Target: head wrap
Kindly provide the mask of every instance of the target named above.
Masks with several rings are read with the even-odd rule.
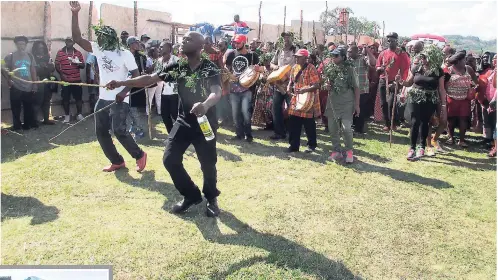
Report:
[[[97,40],[102,50],[113,51],[117,51],[121,50],[120,40],[118,37],[116,32],[112,27],[100,24],[101,25],[92,26],[93,30],[94,30],[98,40]]]
[[[439,70],[441,66],[444,61],[444,54],[441,49],[440,49],[435,45],[431,44],[424,47],[424,48],[419,55],[420,56],[421,55],[425,56],[426,60],[428,61],[429,69],[428,73],[425,73],[428,75],[432,73],[439,75]]]
[[[466,55],[466,51],[464,50],[462,50],[453,55],[449,57],[448,62],[451,64],[455,64],[461,60],[465,59]]]

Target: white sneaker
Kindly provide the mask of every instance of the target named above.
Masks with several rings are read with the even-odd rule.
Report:
[[[85,118],[81,115],[83,114],[79,114],[77,117],[77,120],[80,121],[84,119]]]
[[[64,120],[63,123],[70,123],[70,116],[68,115],[66,115]]]

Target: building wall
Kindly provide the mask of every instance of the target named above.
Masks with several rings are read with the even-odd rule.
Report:
[[[143,34],[146,34],[153,39],[161,40],[167,38],[171,38],[172,26],[163,23],[150,21],[150,20],[171,23],[172,21],[172,16],[170,13],[162,12],[138,8],[137,30],[138,32],[137,36],[139,37]],[[119,35],[124,29],[132,36],[134,36],[134,9],[108,4],[102,4],[100,10],[100,14],[105,25],[113,26],[118,32]]]
[[[32,43],[37,40],[43,40],[44,14],[44,8],[45,2],[26,1],[20,2],[7,1],[1,3],[1,54],[2,60],[7,55],[15,50],[15,45],[12,38],[18,35],[26,35],[30,40],[27,49],[31,52]],[[47,26],[48,34],[47,43],[50,47],[51,58],[55,59],[57,51],[64,46],[64,38],[71,35],[71,14],[68,2],[50,2],[49,17]],[[2,119],[11,119],[10,110],[7,114],[3,113],[10,108],[9,90],[2,78],[1,93],[1,99]],[[88,24],[89,4],[80,3],[82,8],[80,12],[79,21],[81,30],[86,38]],[[53,104],[60,104],[61,100],[60,94],[54,94],[52,100]],[[97,24],[98,20],[96,8],[94,6],[92,23]],[[60,106],[54,106],[52,110],[54,114],[60,112]],[[83,69],[81,73],[83,80],[85,80],[85,72]],[[84,87],[84,99],[88,99],[86,90]],[[83,54],[85,58],[87,53],[77,47]],[[88,111],[89,107],[84,109]]]

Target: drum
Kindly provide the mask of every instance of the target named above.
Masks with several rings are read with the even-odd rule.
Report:
[[[307,93],[297,94],[295,95],[296,101],[296,110],[304,112],[307,112],[311,110],[313,106],[314,102],[314,96],[315,96],[314,92],[305,92]]]
[[[289,76],[290,71],[292,67],[290,65],[286,65],[286,66],[280,68],[274,71],[269,75],[267,80],[268,82],[269,83],[282,82],[287,80]]]
[[[259,78],[260,74],[260,73],[256,71],[255,67],[251,65],[240,75],[239,80],[240,85],[246,88],[249,88],[254,85]]]

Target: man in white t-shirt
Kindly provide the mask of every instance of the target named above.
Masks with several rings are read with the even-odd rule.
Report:
[[[125,162],[123,158],[116,149],[109,131],[112,128],[114,134],[118,140],[133,158],[135,158],[137,166],[136,170],[140,172],[145,168],[146,164],[147,154],[140,148],[127,130],[126,119],[129,112],[129,99],[128,95],[130,88],[124,87],[120,87],[113,90],[109,90],[104,88],[100,88],[99,97],[95,109],[97,111],[111,104],[116,101],[110,108],[100,112],[95,115],[95,127],[97,138],[106,157],[111,161],[111,165],[104,168],[102,171],[111,172],[119,169],[125,167]],[[128,72],[132,72],[132,77],[138,77],[139,73],[137,65],[133,56],[130,52],[121,47],[116,31],[112,28],[108,26],[100,26],[96,33],[98,43],[92,42],[82,38],[78,20],[78,13],[81,9],[80,5],[77,1],[70,2],[72,14],[72,34],[74,42],[86,51],[92,53],[96,57],[100,76],[100,84],[106,84],[113,80],[125,80],[128,76]]]
[[[169,83],[162,82],[161,111],[161,115],[164,123],[169,134],[178,116],[178,94],[175,88],[177,84],[168,82]],[[155,70],[156,72],[160,71],[164,68],[178,62],[178,57],[172,54],[173,50],[172,44],[168,42],[162,42],[160,48],[160,57],[158,61],[159,68]]]

